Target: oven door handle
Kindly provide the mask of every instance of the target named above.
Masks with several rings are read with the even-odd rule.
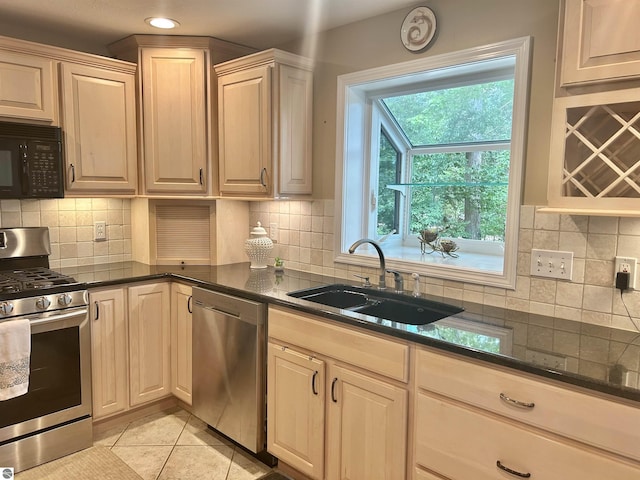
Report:
[[[33,330],[34,327],[39,328],[56,323],[60,323],[63,324],[55,328],[63,328],[75,325],[79,325],[88,319],[88,308],[84,307],[80,308],[76,308],[71,311],[67,311],[63,313],[56,314],[42,318],[30,318],[30,324]],[[41,330],[46,332],[46,328]]]

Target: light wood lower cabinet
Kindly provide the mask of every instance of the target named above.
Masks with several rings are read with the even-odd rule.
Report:
[[[629,480],[640,477],[640,469],[628,463],[584,449],[575,444],[529,430],[518,424],[476,411],[459,404],[421,393],[416,398],[416,462],[444,475],[452,480],[494,480],[510,478],[530,478],[538,480]]]
[[[95,290],[90,291],[90,313],[92,325],[92,361],[93,419],[99,419],[124,412],[133,407],[170,395],[169,342],[170,291],[168,283],[150,283]]]
[[[267,427],[268,449],[276,457],[314,479],[322,479],[324,474],[324,451],[325,371],[325,362],[281,345],[270,342],[268,346],[268,366],[267,413],[268,423]]]
[[[115,288],[90,292],[90,305],[92,353],[93,417],[96,419],[123,412],[128,409],[127,320],[125,294],[126,288]]]
[[[405,478],[406,451],[407,391],[379,378],[359,373],[345,366],[332,364],[328,378],[329,388],[327,430],[327,479],[346,480],[391,480]]]
[[[267,438],[268,450],[289,465],[313,479],[342,480],[395,480],[405,478],[408,394],[406,386],[398,381],[382,375],[379,370],[404,378],[408,346],[331,323],[325,320],[284,309],[270,307],[269,312],[269,347],[267,391],[268,419]],[[364,359],[372,352],[362,353],[360,349],[372,343],[379,346],[370,371],[357,366],[369,363]],[[351,351],[345,346],[350,340],[353,347]],[[332,352],[340,358],[331,357]]]
[[[171,393],[184,402],[191,406],[192,398],[192,287],[174,282],[171,287]]]
[[[451,480],[493,480],[513,478],[580,480],[600,479],[625,480],[640,477],[640,451],[638,435],[640,412],[638,408],[586,394],[558,384],[468,359],[417,347],[415,358],[415,383],[413,437],[414,480],[430,479],[428,471]]]
[[[130,379],[130,406],[138,405],[170,394],[170,302],[169,283],[160,284],[148,284],[132,286],[128,288],[129,308],[129,343]]]

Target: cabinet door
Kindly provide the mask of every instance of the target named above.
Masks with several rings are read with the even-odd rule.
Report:
[[[271,164],[271,110],[272,106],[271,91],[271,66],[262,66],[222,76],[218,79],[220,172],[219,177],[220,194],[240,194],[266,196],[271,194],[272,175]]]
[[[144,166],[146,191],[150,193],[206,193],[207,135],[206,136],[207,115],[205,87],[206,83],[205,51],[195,49],[160,49],[151,48],[142,50],[142,83]]]
[[[312,194],[312,115],[313,93],[313,75],[311,71],[284,65],[278,66],[279,88],[277,107],[278,111],[278,173],[279,177],[278,188],[278,194]]]
[[[636,0],[566,0],[564,18],[561,78],[562,85],[568,85],[634,78],[640,77],[640,37],[636,21],[630,20],[640,18],[640,2]]]
[[[170,389],[170,299],[169,284],[165,283],[137,285],[129,288],[129,351],[130,373],[130,405],[134,406],[169,395]]]
[[[407,391],[383,381],[356,372],[341,366],[331,365],[328,379],[327,468],[327,480],[394,480],[405,478],[406,458]]]
[[[39,120],[53,122],[55,118],[55,104],[56,100],[54,79],[55,67],[53,60],[25,54],[10,53],[5,51],[0,51],[0,116],[24,119]]]
[[[324,379],[325,365],[322,361],[273,343],[269,343],[268,350],[267,403],[267,439],[268,451],[286,463],[313,479],[322,479],[324,470],[324,411],[325,399]]]
[[[192,401],[192,315],[191,311],[192,293],[192,287],[176,283],[172,283],[171,288],[171,393],[181,400],[190,405]]]
[[[107,70],[93,67],[71,64],[61,64],[62,111],[63,117],[67,174],[67,192],[133,194],[136,190],[137,155],[136,138],[135,89],[135,75]]]
[[[127,393],[128,389],[127,358],[127,318],[125,306],[124,288],[109,289],[90,293],[91,314],[92,362],[93,411],[94,420],[100,418],[125,411],[128,407]]]

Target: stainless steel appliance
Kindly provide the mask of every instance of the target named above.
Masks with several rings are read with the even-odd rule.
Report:
[[[0,122],[0,198],[60,198],[64,196],[62,141],[62,130],[58,127],[4,122]]]
[[[265,323],[266,310],[263,304],[200,288],[193,287],[193,388],[192,405],[194,414],[213,428],[256,454],[266,453],[266,346]]]
[[[90,335],[90,324],[88,318],[88,294],[74,279],[48,269],[50,251],[48,228],[17,228],[13,229],[0,229],[0,322],[11,322],[20,319],[30,319],[31,349],[28,390],[26,394],[0,402],[0,466],[8,466],[20,471],[88,447],[92,445]]]

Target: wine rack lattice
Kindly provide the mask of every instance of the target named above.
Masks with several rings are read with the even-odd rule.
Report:
[[[609,197],[640,198],[640,102],[626,102],[617,104],[578,107],[567,109],[565,140],[565,154],[562,181],[564,195],[570,197],[605,198]]]

